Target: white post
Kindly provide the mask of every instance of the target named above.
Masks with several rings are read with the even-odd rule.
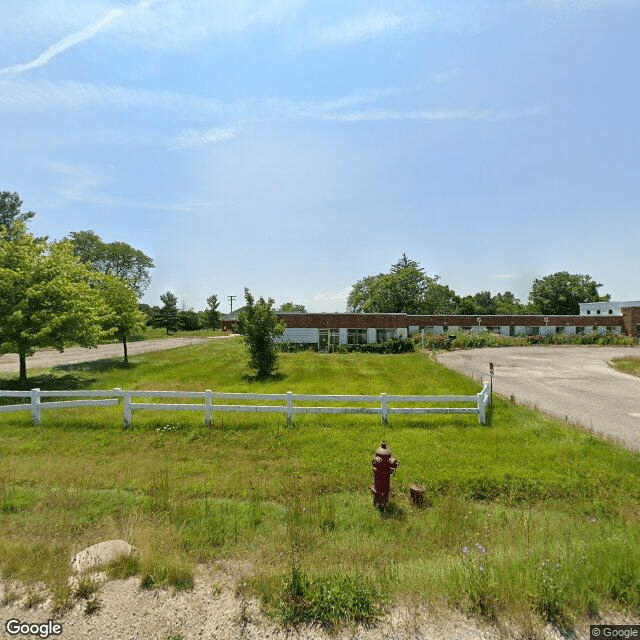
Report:
[[[381,414],[382,424],[386,425],[388,416],[388,402],[386,393],[381,393]]]
[[[293,399],[292,395],[293,395],[291,391],[287,391],[287,406],[286,404],[287,412],[287,424],[291,424],[292,419],[293,415]]]
[[[210,426],[212,421],[211,418],[211,408],[212,404],[211,399],[211,395],[212,393],[210,389],[205,390],[205,425]]]
[[[494,372],[494,367],[492,362],[489,363],[490,367],[490,372],[489,370],[490,378],[490,390],[489,405],[492,405],[492,391]]]
[[[125,427],[129,427],[131,424],[131,416],[132,412],[131,405],[131,392],[127,391],[123,391],[124,424]]]
[[[41,423],[40,388],[35,388],[31,390],[31,404],[32,420],[33,424],[38,425]]]
[[[481,424],[486,424],[485,404],[484,395],[484,388],[483,391],[477,394],[477,404],[479,412],[479,420]]]

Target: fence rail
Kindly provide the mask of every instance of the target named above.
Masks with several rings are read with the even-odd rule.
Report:
[[[411,414],[478,414],[479,422],[486,425],[487,408],[491,405],[490,383],[486,382],[479,394],[466,396],[448,395],[389,395],[385,393],[378,395],[324,395],[283,393],[279,394],[230,393],[207,390],[203,392],[187,391],[140,391],[117,389],[110,390],[43,391],[37,388],[29,391],[0,391],[0,397],[30,399],[28,403],[0,406],[0,413],[31,411],[33,424],[40,424],[42,411],[62,408],[115,406],[122,403],[125,427],[132,423],[132,412],[139,410],[164,411],[193,411],[204,412],[205,424],[210,425],[213,412],[236,412],[281,413],[287,415],[287,421],[291,422],[295,414],[367,414],[380,415],[383,423],[387,423],[388,415]],[[475,403],[474,407],[405,407],[389,406],[390,403]],[[354,406],[316,406],[293,404],[298,402],[361,403],[377,403],[376,407]],[[133,402],[145,398],[199,399],[200,403],[183,403]],[[215,404],[214,401],[232,401],[250,400],[283,403],[266,405],[254,404]],[[42,401],[47,398],[102,398],[92,399]]]

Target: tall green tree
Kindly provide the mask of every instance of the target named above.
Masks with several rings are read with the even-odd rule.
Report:
[[[109,312],[97,291],[95,274],[74,255],[72,245],[66,241],[49,244],[45,239],[33,237],[26,229],[22,221],[16,220],[9,235],[6,228],[0,228],[0,347],[3,352],[18,353],[19,359],[21,384],[27,385],[26,358],[38,347],[53,347],[62,350],[73,343],[89,347],[96,346],[104,335],[103,321]]]
[[[347,300],[347,311],[356,312],[396,313],[419,314],[452,313],[459,299],[448,286],[438,284],[439,276],[428,276],[420,265],[403,254],[400,260],[392,266],[389,273],[383,273],[373,276],[366,276],[354,284]]]
[[[128,283],[119,277],[110,275],[101,275],[98,286],[98,290],[110,313],[105,318],[104,325],[106,329],[113,329],[119,340],[123,345],[124,363],[128,365],[128,355],[127,340],[132,334],[144,330],[146,323],[147,317],[139,307],[136,293]]]
[[[535,280],[529,295],[529,301],[534,313],[554,315],[575,315],[579,313],[579,303],[606,301],[610,300],[610,295],[599,296],[598,289],[604,285],[595,281],[588,275],[570,274],[566,271],[561,271]]]
[[[17,222],[25,223],[35,216],[35,212],[31,211],[27,212],[22,212],[21,207],[23,203],[18,194],[14,192],[4,191],[0,191],[0,227],[4,228],[9,240],[13,237],[14,224]]]
[[[115,275],[126,281],[136,292],[138,296],[142,295],[149,285],[151,278],[149,271],[154,267],[153,260],[141,251],[124,242],[105,243],[94,231],[80,231],[70,233],[69,238],[73,245],[74,251],[83,262],[95,270],[108,275]]]
[[[266,301],[262,296],[256,303],[250,291],[245,287],[245,296],[246,304],[244,308],[238,315],[238,331],[242,336],[250,354],[249,367],[255,369],[258,377],[265,377],[274,373],[277,367],[278,353],[276,343],[276,338],[284,333],[285,325],[280,322],[273,308],[274,301],[271,297]]]
[[[503,293],[497,293],[493,298],[495,309],[494,313],[501,315],[517,315],[526,314],[528,311],[526,305],[521,302],[511,291],[506,291]]]
[[[165,328],[167,335],[172,331],[177,331],[178,325],[179,314],[177,306],[178,299],[172,292],[168,291],[160,296],[160,299],[163,304],[154,314],[152,321],[153,326]]]
[[[278,311],[287,312],[307,313],[305,305],[300,304],[296,304],[290,301],[284,303],[279,307]]]
[[[221,325],[221,314],[219,310],[219,302],[216,294],[213,294],[207,298],[207,308],[204,312],[204,322],[206,327],[212,329],[218,329]]]

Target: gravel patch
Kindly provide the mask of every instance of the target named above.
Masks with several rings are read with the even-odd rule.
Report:
[[[523,637],[520,631],[507,627],[498,628],[467,617],[458,612],[420,604],[394,606],[387,615],[371,626],[347,626],[332,632],[317,626],[284,627],[265,616],[256,600],[245,598],[235,590],[238,577],[228,570],[201,566],[196,569],[194,589],[175,593],[172,589],[141,590],[139,578],[107,581],[104,574],[93,574],[93,578],[102,584],[98,592],[99,608],[92,614],[85,614],[86,600],[75,599],[71,608],[54,619],[62,626],[62,634],[49,637],[67,640],[251,640],[497,640]],[[5,606],[0,606],[0,638],[16,638],[5,630],[7,621],[15,619],[25,622],[42,624],[53,618],[50,598],[32,607],[26,607],[26,597]],[[561,640],[563,634],[547,626],[539,637],[551,640]],[[589,626],[585,623],[577,627],[574,639],[589,638]],[[636,623],[640,621],[617,615],[608,617],[607,623]],[[7,589],[16,589],[15,585],[0,584],[0,603]]]

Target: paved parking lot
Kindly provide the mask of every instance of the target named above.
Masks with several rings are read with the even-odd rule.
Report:
[[[597,432],[611,436],[633,449],[640,450],[640,378],[617,372],[607,363],[613,359],[632,356],[640,358],[640,347],[552,346],[516,347],[463,350],[443,353],[437,357],[441,363],[477,379],[488,380],[489,362],[493,362],[495,370],[493,391],[507,398],[513,395],[518,403],[536,406],[544,412],[582,425]]]

